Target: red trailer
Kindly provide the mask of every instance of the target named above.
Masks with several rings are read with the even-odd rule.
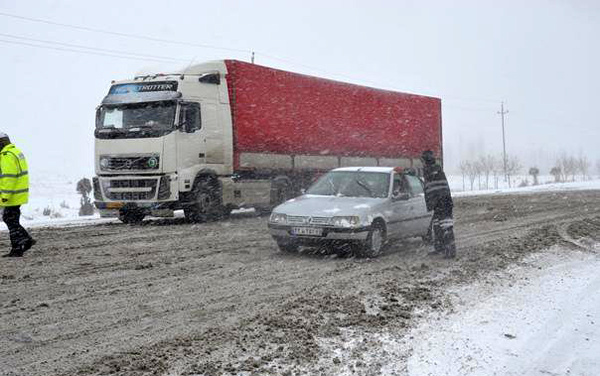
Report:
[[[234,60],[226,60],[228,89],[232,116],[234,140],[234,169],[249,167],[240,163],[240,157],[245,153],[262,153],[278,155],[332,157],[339,159],[339,166],[358,163],[392,166],[400,164],[406,167],[420,168],[419,157],[423,150],[432,150],[441,160],[442,152],[441,100],[437,98],[377,89],[284,71]],[[329,163],[324,163],[323,168],[335,167]],[[319,164],[311,164],[310,168],[319,168]]]

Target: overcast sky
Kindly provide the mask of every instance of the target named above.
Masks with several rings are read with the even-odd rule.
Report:
[[[1,131],[6,132],[26,152],[32,171],[42,169],[74,176],[93,176],[94,111],[113,79],[129,78],[140,72],[167,72],[194,62],[223,58],[250,59],[250,50],[256,51],[257,64],[387,89],[438,96],[442,99],[445,159],[448,170],[461,160],[483,154],[501,154],[502,148],[500,101],[510,110],[506,117],[507,153],[518,155],[526,168],[536,164],[545,170],[559,153],[586,154],[594,166],[600,158],[600,122],[598,118],[600,75],[600,1],[398,1],[167,1],[0,1],[0,66],[3,76]],[[183,42],[179,44],[133,38],[56,25],[54,23]],[[168,62],[100,55],[124,55],[97,49],[111,50],[176,59]],[[71,45],[91,47],[87,53],[66,51],[83,49]],[[203,44],[224,49],[206,48]]]

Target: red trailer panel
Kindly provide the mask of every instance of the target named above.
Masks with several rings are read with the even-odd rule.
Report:
[[[228,85],[232,112],[234,135],[235,168],[239,167],[239,153],[264,153],[302,155],[328,155],[385,158],[418,158],[423,150],[433,150],[437,156],[441,156],[441,100],[436,98],[376,89],[284,71],[233,60],[226,60]]]

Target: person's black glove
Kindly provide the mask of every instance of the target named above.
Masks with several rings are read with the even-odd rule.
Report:
[[[8,201],[8,199],[4,198],[2,198],[2,202],[4,203]]]

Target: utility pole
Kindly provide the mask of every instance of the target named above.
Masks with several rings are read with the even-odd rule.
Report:
[[[254,64],[255,58],[255,53],[256,52],[252,51],[251,58],[251,63]]]
[[[497,113],[501,115],[502,129],[503,152],[503,156],[504,176],[504,180],[506,183],[507,179],[507,160],[506,153],[505,132],[505,124],[504,115],[508,113],[510,111],[506,110],[505,112],[503,102],[501,102],[501,110]]]

